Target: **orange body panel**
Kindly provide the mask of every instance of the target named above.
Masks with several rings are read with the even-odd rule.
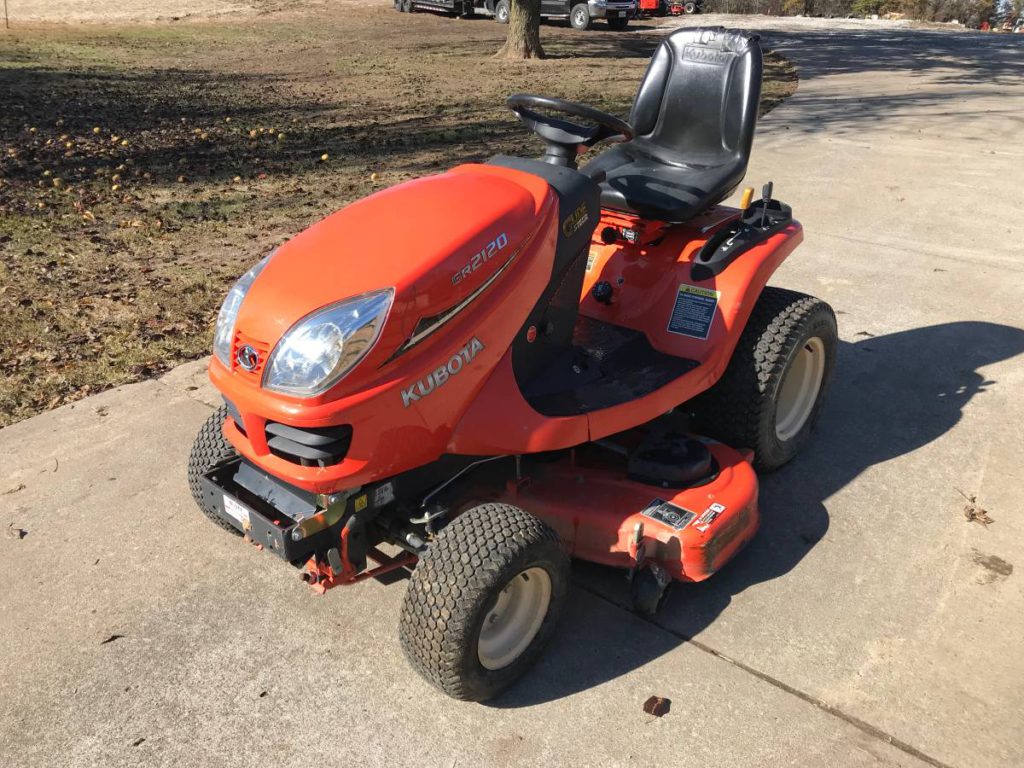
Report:
[[[428,463],[445,452],[452,430],[502,357],[532,306],[515,297],[540,295],[550,276],[557,230],[558,200],[542,179],[518,171],[480,166],[463,168],[396,187],[352,204],[283,245],[254,283],[240,310],[235,338],[258,340],[266,351],[300,318],[337,300],[386,287],[395,287],[395,302],[377,344],[352,372],[322,396],[301,399],[261,389],[259,375],[211,360],[211,381],[242,414],[244,433],[229,420],[224,434],[241,454],[270,473],[310,492],[323,493],[353,487]],[[268,419],[300,427],[353,425],[352,444],[344,461],[331,467],[304,467],[270,454],[263,430]],[[442,330],[391,360],[420,319],[435,316],[468,297],[504,266],[482,300],[473,303]],[[483,347],[433,394],[404,406],[402,391],[425,380],[476,337]],[[453,285],[453,277],[501,234],[509,243],[472,273]],[[360,269],[352,269],[358,255]]]
[[[594,233],[581,300],[581,314],[643,332],[654,349],[700,362],[697,368],[644,397],[616,406],[569,418],[548,418],[534,412],[524,400],[512,372],[510,352],[470,406],[451,439],[449,452],[488,455],[512,454],[564,448],[611,435],[646,422],[691,399],[715,383],[723,373],[757,299],[772,273],[802,240],[802,227],[796,222],[739,257],[720,274],[708,280],[694,281],[689,277],[694,257],[713,233],[740,213],[737,209],[719,208],[687,225],[671,226],[606,212]],[[719,291],[721,296],[706,341],[669,332],[668,327],[680,285],[687,285]],[[637,244],[619,242],[606,246],[599,238],[604,227],[633,228],[641,234]],[[605,279],[615,287],[615,297],[609,306],[596,302],[590,293],[594,283]]]
[[[797,222],[742,255],[714,279],[696,283],[689,278],[691,263],[700,246],[739,211],[720,207],[684,225],[669,226],[605,211],[595,231],[581,301],[582,314],[643,332],[655,350],[696,360],[699,366],[650,394],[621,405],[576,416],[553,418],[536,413],[523,398],[512,369],[510,348],[550,278],[561,220],[557,196],[540,176],[497,166],[468,165],[381,192],[344,208],[281,246],[251,287],[237,318],[233,351],[244,342],[255,346],[264,361],[283,334],[306,315],[336,301],[385,288],[395,288],[394,302],[376,345],[340,383],[318,397],[302,398],[274,393],[259,386],[262,366],[253,372],[211,361],[211,380],[241,414],[242,425],[227,421],[224,434],[243,456],[272,474],[313,493],[330,493],[387,478],[434,461],[445,453],[488,455],[530,453],[574,446],[645,423],[705,390],[721,376],[755,301],[770,275],[803,237]],[[278,421],[301,428],[352,425],[352,441],[345,459],[331,467],[302,466],[271,454],[265,436],[266,421]],[[679,336],[667,329],[679,286],[685,283],[721,292],[707,340]],[[441,315],[462,302],[469,302],[443,329],[399,353],[421,321]],[[636,231],[636,243],[602,244],[601,231],[608,226]],[[614,300],[607,306],[595,302],[589,291],[598,279],[615,285]],[[458,363],[457,375],[443,374],[448,362]]]

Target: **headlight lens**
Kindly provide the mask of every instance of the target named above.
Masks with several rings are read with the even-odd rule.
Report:
[[[231,367],[230,359],[235,325],[238,313],[242,303],[250,287],[273,255],[273,251],[248,271],[236,282],[227,295],[220,309],[216,323],[213,350],[216,357],[227,367]]]
[[[388,289],[370,293],[332,305],[317,311],[300,321],[287,332],[275,348],[265,371],[263,385],[267,389],[300,397],[311,397],[326,391],[354,367],[373,347],[384,324],[393,300],[394,290]]]

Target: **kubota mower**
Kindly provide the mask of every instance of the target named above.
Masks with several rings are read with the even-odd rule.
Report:
[[[759,522],[756,469],[771,470],[788,461],[805,444],[818,415],[834,362],[837,334],[834,313],[823,301],[765,284],[803,237],[789,207],[765,194],[737,209],[720,205],[745,175],[758,112],[763,57],[755,35],[718,28],[676,31],[659,46],[640,86],[628,122],[582,105],[541,96],[513,95],[507,104],[546,145],[543,160],[499,156],[385,190],[340,210],[283,245],[247,272],[229,292],[217,320],[210,376],[226,401],[201,429],[190,456],[189,483],[200,508],[215,522],[293,564],[316,590],[411,572],[399,623],[401,644],[415,668],[452,697],[480,700],[495,695],[523,673],[550,637],[568,591],[570,556],[624,569],[637,611],[655,612],[669,583],[704,580],[716,572],[753,537]],[[578,170],[577,157],[609,138],[620,141]]]

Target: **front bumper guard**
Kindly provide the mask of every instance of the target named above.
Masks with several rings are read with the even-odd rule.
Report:
[[[414,564],[418,558],[410,552],[391,557],[367,542],[366,522],[378,512],[368,504],[374,494],[356,492],[330,497],[322,508],[314,507],[307,513],[285,513],[237,481],[240,473],[251,467],[241,458],[211,468],[201,479],[202,494],[207,507],[242,533],[248,542],[302,568],[302,578],[322,594],[333,587],[377,577]],[[271,487],[284,488],[267,474],[262,477]],[[372,559],[377,565],[368,569],[368,559]]]
[[[607,4],[599,5],[593,0],[589,0],[587,4],[590,15],[592,19],[603,19],[608,17],[632,19],[636,17],[637,13],[637,6],[633,4]]]

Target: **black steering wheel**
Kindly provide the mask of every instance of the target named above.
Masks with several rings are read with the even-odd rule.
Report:
[[[509,96],[506,103],[519,119],[545,142],[546,148],[544,162],[576,169],[576,157],[598,143],[607,139],[618,137],[623,141],[630,141],[634,135],[634,129],[628,122],[585,105],[556,98],[526,94],[514,94]],[[587,126],[550,116],[537,110],[554,112],[584,119],[595,125]]]

